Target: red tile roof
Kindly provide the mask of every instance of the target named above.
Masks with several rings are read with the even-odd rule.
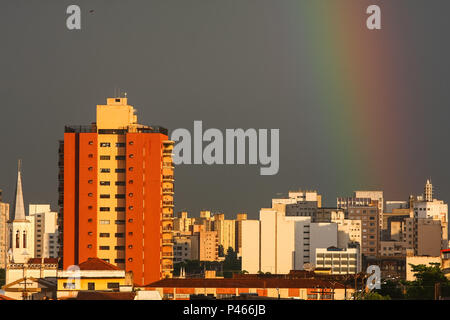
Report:
[[[144,287],[159,288],[239,288],[314,288],[318,287],[325,288],[344,288],[343,284],[317,279],[291,279],[277,278],[255,279],[257,278],[249,279],[202,279],[179,279],[173,278],[171,279],[163,279],[147,285]]]
[[[2,295],[0,295],[0,301],[5,300],[15,300],[15,299]]]
[[[101,259],[97,258],[87,258],[89,259],[79,264],[80,271],[81,270],[123,270]]]
[[[80,291],[77,295],[76,300],[134,300],[136,293],[134,292],[111,292],[89,291]]]

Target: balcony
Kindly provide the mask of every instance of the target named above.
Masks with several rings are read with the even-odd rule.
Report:
[[[166,271],[172,271],[173,269],[173,264],[163,264],[162,267],[163,270]]]
[[[162,252],[162,258],[165,259],[173,259],[174,255],[173,252]]]
[[[174,205],[173,201],[163,201],[162,203],[163,207],[173,207]]]
[[[174,180],[174,176],[172,175],[163,175],[163,181],[169,182],[173,182]]]
[[[173,162],[165,162],[167,161],[163,162],[163,167],[168,168],[172,168],[173,170],[174,166]]]
[[[163,188],[162,192],[164,193],[162,194],[169,195],[173,195],[174,193],[174,189],[172,188]]]
[[[163,227],[162,230],[163,233],[171,233],[173,232],[173,228],[171,226],[169,227]]]
[[[171,214],[167,213],[163,213],[162,215],[162,219],[165,220],[172,220],[173,218],[173,214],[169,213]]]
[[[163,239],[162,241],[162,245],[165,246],[173,246],[173,242],[172,239]]]

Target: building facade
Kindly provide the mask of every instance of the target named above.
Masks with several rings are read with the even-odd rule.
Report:
[[[0,269],[5,269],[7,263],[7,259],[8,245],[7,246],[8,227],[7,223],[9,219],[9,204],[7,203],[2,202],[2,190],[0,190]]]
[[[127,98],[107,98],[107,105],[97,105],[97,122],[89,126],[74,126],[65,128],[64,140],[60,145],[60,202],[59,229],[64,269],[93,257],[97,257],[127,271],[132,271],[137,284],[147,283],[171,276],[173,268],[173,250],[172,246],[174,178],[172,156],[173,142],[168,140],[168,132],[165,128],[145,126],[138,124],[134,108],[127,103]]]

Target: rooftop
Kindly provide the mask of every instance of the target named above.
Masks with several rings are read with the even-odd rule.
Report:
[[[182,279],[173,278],[169,279],[163,279],[147,285],[144,287],[151,288],[318,288],[316,287],[325,288],[344,288],[344,285],[334,282],[317,279],[298,279],[276,278],[247,278],[225,279],[205,279],[201,278],[191,279]]]
[[[121,270],[121,269],[101,259],[97,258],[87,258],[89,259],[79,264],[80,271],[81,270],[112,270],[116,271],[117,270]]]

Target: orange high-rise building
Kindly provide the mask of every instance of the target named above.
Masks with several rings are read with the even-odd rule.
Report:
[[[128,271],[132,271],[135,284],[144,285],[172,275],[173,265],[173,246],[172,239],[174,179],[172,156],[173,142],[168,140],[167,128],[138,125],[134,107],[127,104],[127,98],[107,98],[107,105],[97,105],[97,122],[89,126],[71,126],[65,128],[64,141],[60,142],[59,178],[60,230],[61,254],[64,270],[71,265],[76,265],[92,257],[97,257]]]

